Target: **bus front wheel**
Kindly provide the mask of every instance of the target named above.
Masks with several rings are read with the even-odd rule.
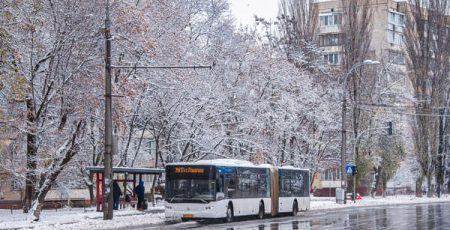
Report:
[[[233,220],[233,208],[231,204],[229,204],[227,208],[226,217],[226,222],[232,222]]]

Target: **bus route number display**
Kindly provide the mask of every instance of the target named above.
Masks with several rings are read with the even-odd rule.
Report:
[[[179,173],[196,174],[201,174],[205,173],[205,169],[203,168],[198,168],[186,167],[188,168],[184,167],[175,167],[175,173]]]

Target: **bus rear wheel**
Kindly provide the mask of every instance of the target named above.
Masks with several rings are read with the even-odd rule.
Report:
[[[259,208],[258,217],[259,219],[263,219],[264,217],[264,204],[262,203],[260,203]]]
[[[293,216],[297,216],[298,212],[298,206],[297,201],[294,201],[292,214]]]
[[[228,205],[226,214],[226,218],[225,221],[228,222],[232,222],[233,220],[233,208],[231,204],[229,205]]]

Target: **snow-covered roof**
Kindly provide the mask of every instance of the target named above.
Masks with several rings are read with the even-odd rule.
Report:
[[[289,166],[282,166],[277,168],[282,169],[298,170],[305,170],[309,171],[309,169],[299,168],[297,168],[293,166],[287,165]]]
[[[244,167],[250,167],[267,168],[271,168],[272,166],[268,164],[258,165],[256,165],[248,161],[243,160],[231,159],[215,159],[211,160],[200,160],[196,162],[186,162],[170,163],[166,165],[202,165],[223,166]]]
[[[272,168],[273,166],[269,164],[262,164],[258,165],[254,164],[251,162],[243,160],[231,159],[215,159],[211,160],[200,160],[196,162],[184,162],[170,163],[166,165],[203,165],[222,166],[243,167],[248,167],[267,168]],[[281,169],[302,170],[309,170],[310,169],[306,169],[296,168],[292,166],[283,166],[277,168]]]

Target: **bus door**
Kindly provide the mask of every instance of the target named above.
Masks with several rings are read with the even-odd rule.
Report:
[[[221,188],[223,196],[228,199],[235,198],[236,194],[237,179],[236,176],[236,168],[232,167],[218,166],[217,168],[219,183],[222,188]]]

